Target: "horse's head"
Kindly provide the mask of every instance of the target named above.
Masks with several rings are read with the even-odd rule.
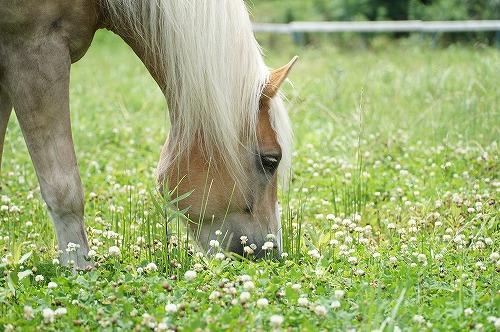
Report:
[[[281,251],[281,228],[277,197],[278,181],[278,168],[281,163],[289,163],[291,150],[291,130],[288,117],[278,94],[278,90],[296,59],[295,57],[289,64],[270,73],[269,79],[262,92],[260,99],[254,143],[247,146],[241,145],[238,167],[243,170],[244,175],[236,179],[230,165],[222,161],[225,159],[216,151],[211,158],[207,158],[203,140],[198,137],[188,152],[173,159],[178,148],[170,136],[163,149],[159,165],[158,178],[161,192],[167,192],[162,187],[168,185],[168,189],[174,197],[190,192],[192,193],[177,203],[180,210],[187,209],[186,214],[192,222],[188,224],[199,238],[199,242],[208,253],[217,250],[211,248],[211,240],[217,240],[222,249],[242,255],[252,254],[259,257],[264,255],[263,245],[273,243],[272,253]]]

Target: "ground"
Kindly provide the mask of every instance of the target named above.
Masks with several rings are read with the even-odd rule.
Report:
[[[88,55],[73,67],[71,88],[72,120],[77,154],[86,194],[86,222],[97,269],[74,274],[58,264],[55,238],[17,122],[11,119],[2,168],[0,223],[0,330],[147,330],[220,331],[224,330],[359,331],[451,331],[500,329],[500,231],[499,82],[500,54],[497,49],[455,45],[443,49],[430,47],[425,41],[413,39],[398,42],[376,39],[369,48],[322,46],[271,48],[264,37],[261,41],[267,49],[266,58],[274,68],[285,63],[296,53],[301,57],[290,78],[295,84],[284,88],[295,133],[296,148],[289,182],[280,188],[285,251],[280,260],[234,261],[221,254],[208,260],[192,242],[187,243],[182,220],[172,212],[165,216],[163,206],[167,203],[155,194],[155,166],[169,127],[162,94],[131,51],[115,37],[100,32]],[[165,229],[165,217],[169,218],[169,228]]]

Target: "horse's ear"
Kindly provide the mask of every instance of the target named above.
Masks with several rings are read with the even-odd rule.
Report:
[[[284,66],[280,68],[271,71],[269,79],[266,85],[263,90],[263,96],[269,98],[273,98],[278,92],[279,88],[286,78],[290,70],[298,59],[298,56],[294,56],[290,62]]]

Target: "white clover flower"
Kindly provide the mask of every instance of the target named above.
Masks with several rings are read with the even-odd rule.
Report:
[[[496,318],[494,322],[493,323],[496,329],[499,330],[500,330],[500,318]]]
[[[345,292],[342,290],[335,290],[334,293],[337,298],[342,298],[344,296]]]
[[[184,276],[186,280],[186,281],[190,282],[196,279],[197,275],[197,272],[192,270],[187,270],[189,271],[186,271]]]
[[[49,308],[44,308],[42,311],[42,315],[46,324],[52,323],[54,320],[54,315],[55,315],[53,310]]]
[[[274,248],[274,243],[270,241],[266,241],[262,247],[262,250],[273,250]]]
[[[241,236],[240,239],[242,245],[245,245],[247,243],[248,239],[248,237],[246,236]]]
[[[321,305],[317,305],[314,309],[315,314],[319,316],[325,316],[327,312],[327,308],[325,306]]]
[[[424,254],[419,254],[417,257],[419,262],[421,262],[422,263],[427,261],[426,255]]]
[[[301,288],[301,285],[297,283],[296,283],[291,286],[291,287],[294,291],[298,292]]]
[[[494,252],[490,254],[490,260],[493,262],[497,262],[500,258],[500,254],[498,252]]]
[[[14,205],[12,206],[11,206],[9,211],[11,212],[20,213],[21,211],[21,210],[18,206]]]
[[[272,241],[275,240],[276,236],[275,235],[270,233],[269,235],[268,233],[266,237],[268,241]]]
[[[317,249],[313,249],[308,251],[308,255],[313,258],[317,259],[321,258],[321,256]]]
[[[25,305],[23,309],[24,310],[24,314],[23,317],[28,320],[30,320],[34,318],[34,312],[32,307],[28,305]]]
[[[252,291],[255,290],[255,283],[254,285],[253,281],[249,280],[247,281],[245,281],[243,285],[243,288],[248,291]]]
[[[472,315],[474,311],[470,308],[466,308],[465,310],[464,308],[464,315],[466,316],[470,316]]]
[[[91,249],[92,250],[89,250],[88,254],[87,254],[89,258],[91,258],[95,257],[96,253],[96,251]]]
[[[363,245],[367,245],[369,243],[369,239],[365,238],[360,238],[359,241],[359,243]]]
[[[269,304],[268,300],[265,298],[261,298],[259,299],[258,299],[256,303],[257,307],[262,308],[267,307]]]
[[[415,322],[421,324],[425,322],[425,318],[423,316],[419,315],[414,315],[412,319]]]
[[[299,299],[298,297],[297,304],[300,306],[304,307],[308,306],[309,302],[309,300],[305,297],[300,297]]]
[[[167,331],[168,329],[168,325],[166,323],[162,322],[160,322],[157,327],[158,331]]]
[[[67,314],[67,309],[63,307],[59,307],[61,308],[57,308],[54,312],[55,316],[61,316]]]
[[[214,291],[209,295],[209,299],[213,301],[214,300],[218,299],[218,298],[222,297],[222,293],[218,291],[214,290],[216,291]]]
[[[277,327],[281,326],[284,322],[284,316],[275,314],[270,317],[270,325],[273,327]]]
[[[209,244],[211,247],[218,248],[220,245],[219,241],[215,240],[210,240]]]
[[[363,276],[365,273],[366,272],[362,269],[357,269],[355,273],[355,274],[359,276]]]
[[[250,299],[251,295],[249,292],[245,291],[241,293],[239,298],[241,303],[246,303]]]
[[[486,271],[486,267],[485,267],[483,262],[479,261],[475,263],[475,267],[484,271],[485,269]]]
[[[216,230],[215,233],[216,236],[218,236],[222,235],[222,231],[220,230]]]
[[[219,260],[220,261],[224,260],[225,256],[223,253],[220,252],[215,255],[215,259]]]
[[[286,259],[288,257],[288,253],[286,252],[282,252],[281,254],[281,258]]]
[[[339,308],[341,305],[340,301],[336,300],[334,300],[331,304],[331,308],[334,309]]]
[[[178,305],[170,303],[169,303],[165,305],[165,310],[167,314],[169,314],[176,313],[178,310]]]
[[[396,264],[397,262],[397,258],[393,256],[392,255],[389,259],[389,262],[392,264]]]
[[[146,270],[154,272],[158,271],[158,267],[157,266],[154,262],[150,262],[150,264],[149,262],[145,268]]]
[[[78,244],[74,244],[76,243],[69,242],[67,245],[66,252],[70,253],[71,252],[76,252],[80,247],[80,245]]]
[[[353,256],[352,256],[348,258],[348,262],[353,265],[356,265],[358,262],[357,258]]]
[[[142,274],[144,271],[145,270],[141,267],[138,267],[136,271],[137,271],[138,274]]]
[[[251,277],[250,276],[245,274],[246,275],[242,275],[237,279],[242,282],[250,281],[251,279]]]
[[[111,246],[108,251],[111,256],[119,257],[118,256],[120,255],[120,251],[119,247],[115,246]]]
[[[53,289],[51,288],[56,288],[58,287],[57,283],[53,282],[49,282],[47,286],[48,288]]]
[[[254,250],[250,248],[252,247],[249,246],[245,246],[243,249],[246,254],[250,255],[254,254]]]
[[[36,275],[35,277],[35,281],[40,282],[40,281],[44,281],[44,276],[42,275]]]

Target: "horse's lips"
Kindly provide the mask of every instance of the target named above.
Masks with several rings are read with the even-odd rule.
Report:
[[[213,222],[210,234],[200,234],[200,241],[203,247],[205,247],[208,254],[213,254],[220,250],[209,246],[210,240],[217,240],[219,243],[219,248],[224,252],[231,252],[241,256],[258,258],[266,256],[270,256],[275,257],[281,253],[281,228],[279,216],[279,209],[276,213],[277,219],[277,228],[272,230],[258,224],[258,219],[247,214],[231,213],[223,218],[207,221],[204,222]],[[265,242],[274,242],[274,249],[263,249]],[[252,256],[245,252],[244,246],[254,247]],[[268,234],[273,234],[275,239],[267,239]],[[215,234],[216,230],[221,230],[220,235]],[[246,241],[241,241],[243,236],[247,237]]]

